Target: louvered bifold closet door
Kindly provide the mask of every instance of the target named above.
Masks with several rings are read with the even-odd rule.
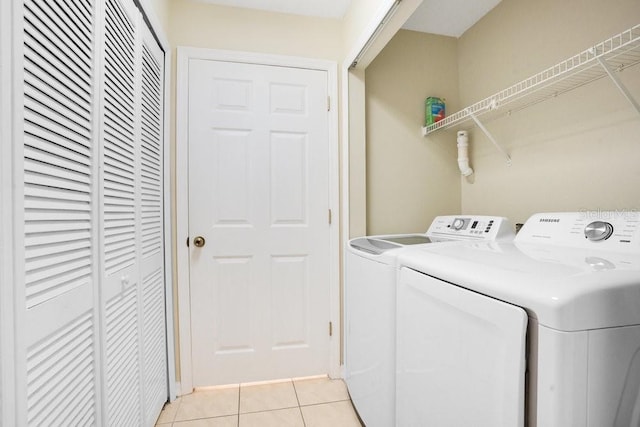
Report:
[[[167,376],[165,310],[165,298],[163,246],[164,237],[163,226],[163,164],[164,54],[148,28],[143,25],[142,33],[141,113],[140,131],[141,161],[141,218],[140,222],[141,236],[141,260],[142,284],[141,288],[142,312],[142,388],[145,420],[147,425],[153,425],[168,395],[167,384]]]
[[[103,353],[105,360],[105,424],[111,426],[135,426],[142,425],[140,342],[140,244],[141,234],[138,226],[140,215],[140,186],[139,105],[137,101],[139,90],[138,66],[140,54],[138,38],[139,13],[131,1],[106,0],[104,16],[105,22],[103,41],[103,63],[101,113],[102,121],[101,126],[102,166],[100,183],[102,231],[102,266],[101,299],[103,307]]]
[[[25,279],[24,283],[25,319],[20,334],[26,348],[26,408],[19,408],[19,424],[46,426],[95,425],[99,419],[97,356],[97,317],[94,309],[95,281],[94,273],[96,230],[96,201],[94,197],[96,150],[94,118],[95,92],[94,34],[96,12],[91,2],[83,0],[27,0],[23,2],[24,48],[24,205]]]
[[[24,301],[24,316],[20,315],[21,348],[15,354],[26,354],[26,371],[17,372],[19,387],[25,389],[27,399],[18,398],[18,425],[51,426],[153,426],[168,395],[166,338],[163,210],[164,56],[133,0],[23,0],[24,53],[24,285],[17,291]]]

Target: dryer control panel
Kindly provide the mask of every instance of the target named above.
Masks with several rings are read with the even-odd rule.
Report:
[[[435,218],[426,234],[434,241],[443,240],[480,240],[485,241],[508,240],[512,240],[515,234],[513,228],[507,218],[490,216],[461,215],[459,216],[439,216]]]
[[[597,248],[601,250],[640,252],[640,211],[591,211],[536,214],[529,218],[516,237],[515,242],[553,244],[564,246],[587,248]]]

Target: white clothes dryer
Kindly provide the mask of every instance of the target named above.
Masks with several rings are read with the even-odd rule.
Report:
[[[588,212],[536,214],[527,221],[513,242],[483,242],[450,246],[426,246],[399,254],[397,261],[400,269],[397,300],[397,425],[453,427],[468,425],[483,427],[622,427],[640,426],[640,212]]]
[[[389,427],[395,424],[395,356],[397,255],[408,248],[421,246],[435,242],[447,242],[512,240],[515,235],[507,218],[483,216],[440,216],[434,219],[426,234],[410,234],[363,237],[352,239],[346,249],[345,270],[345,380],[353,403],[361,419],[367,427]]]

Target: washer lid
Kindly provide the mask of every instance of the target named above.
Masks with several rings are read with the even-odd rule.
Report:
[[[402,247],[400,244],[394,243],[380,239],[369,237],[363,237],[359,238],[353,239],[348,243],[352,248],[368,253],[378,255],[382,254],[390,250],[396,249]]]
[[[488,242],[478,242],[455,245],[428,245],[404,252],[398,256],[398,263],[437,278],[497,299],[523,307],[544,326],[566,331],[585,330],[635,324],[640,324],[640,257],[634,253],[604,251],[517,242],[508,243]]]
[[[432,243],[431,239],[425,235],[419,234],[414,234],[412,235],[401,235],[384,237],[380,237],[380,240],[406,246],[422,244]]]

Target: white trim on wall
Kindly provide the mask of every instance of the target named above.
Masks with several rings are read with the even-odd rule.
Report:
[[[0,425],[16,425],[15,410],[15,371],[13,351],[15,347],[13,323],[14,315],[13,292],[13,272],[14,268],[13,249],[13,180],[12,131],[13,116],[12,51],[13,28],[12,24],[13,2],[0,2]]]
[[[25,336],[18,331],[24,331],[26,312],[20,308],[24,308],[25,294],[24,286],[14,285],[25,283],[24,260],[24,195],[24,176],[23,169],[15,166],[24,163],[24,146],[21,142],[24,131],[24,106],[22,93],[24,78],[23,47],[24,39],[22,2],[11,2],[12,6],[9,26],[12,36],[10,48],[11,74],[10,78],[12,90],[10,100],[11,110],[11,123],[9,132],[10,152],[9,158],[12,166],[10,167],[12,192],[10,213],[12,222],[12,252],[11,257],[13,270],[10,294],[11,314],[10,327],[12,335],[11,369],[15,370],[11,373],[14,396],[12,409],[15,425],[19,425],[22,420],[26,420],[27,409],[26,382],[26,376],[20,374],[26,371],[26,355]]]
[[[336,62],[323,61],[328,77],[328,89],[331,99],[329,120],[329,205],[337,220],[331,225],[330,244],[330,315],[336,332],[330,343],[330,356],[329,375],[333,378],[342,378],[341,365],[342,360],[341,353],[342,330],[341,289],[341,267],[340,256],[342,245],[340,230],[340,208],[341,204],[340,197],[340,168],[339,103],[338,80],[338,67]]]
[[[185,242],[189,236],[188,223],[188,98],[188,67],[190,59],[203,59],[311,69],[326,71],[328,76],[328,91],[332,101],[329,119],[330,157],[330,187],[329,202],[330,208],[336,215],[340,210],[338,108],[337,64],[331,61],[276,55],[185,47],[177,47],[176,103],[176,191],[177,249],[178,313],[180,344],[181,394],[190,393],[193,388],[191,357],[191,323],[189,277],[189,252]],[[340,221],[336,221],[331,225],[330,248],[330,315],[335,331],[341,331],[340,302]],[[340,334],[334,334],[330,343],[330,377],[340,377]]]
[[[350,233],[350,175],[349,134],[349,68],[343,64],[341,71],[341,104],[340,102],[342,123],[341,132],[341,159],[342,163],[341,168],[341,194],[342,194],[340,215],[341,235],[340,246],[341,252],[340,297],[341,305],[340,309],[341,328],[339,329],[341,338],[341,350],[344,349],[345,326],[344,321],[345,318],[344,299],[345,269],[346,252],[345,249],[349,239]],[[344,351],[340,351],[340,376],[344,378]]]
[[[179,390],[176,375],[175,330],[174,306],[173,271],[173,247],[172,216],[173,196],[171,190],[171,166],[172,160],[170,132],[171,95],[171,51],[164,37],[161,46],[165,54],[164,69],[164,129],[163,136],[164,146],[163,150],[164,156],[163,162],[164,174],[164,251],[165,285],[167,337],[168,389],[170,402],[176,399]]]
[[[189,252],[185,242],[189,235],[188,226],[188,153],[187,149],[188,131],[187,115],[188,111],[188,101],[187,97],[188,85],[188,68],[189,54],[182,48],[178,47],[177,52],[176,79],[176,100],[175,137],[176,152],[175,163],[176,187],[175,191],[176,203],[176,264],[178,311],[180,370],[180,395],[189,394],[193,388],[191,360],[190,294],[189,259]]]

